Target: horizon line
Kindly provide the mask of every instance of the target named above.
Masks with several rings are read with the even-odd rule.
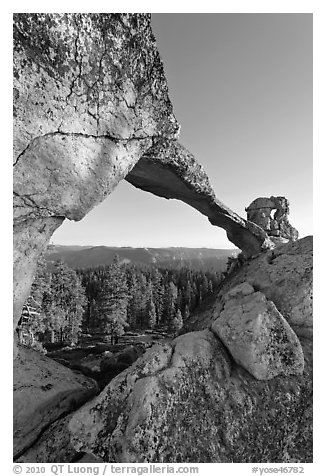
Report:
[[[149,245],[145,246],[117,245],[93,245],[87,244],[83,245],[79,244],[67,244],[53,243],[49,243],[49,246],[65,246],[70,247],[68,246],[83,247],[92,248],[96,247],[119,248],[143,249],[157,249],[176,248],[199,249],[206,249],[223,250],[227,250],[240,249],[235,246],[233,248],[229,248],[221,247],[217,248],[208,246],[183,246],[179,245],[163,246],[151,246]]]

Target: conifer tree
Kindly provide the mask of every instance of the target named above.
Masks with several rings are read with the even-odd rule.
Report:
[[[116,255],[112,264],[108,268],[107,273],[103,281],[97,303],[97,309],[103,330],[112,337],[121,335],[124,333],[124,329],[128,326],[127,319],[127,310],[129,297],[125,271],[119,263],[119,259]]]
[[[157,318],[156,313],[155,305],[152,299],[148,302],[147,308],[148,306],[148,328],[152,329],[155,327]]]
[[[67,266],[63,261],[58,261],[52,274],[50,288],[51,299],[50,312],[48,327],[53,331],[59,334],[59,338],[61,342],[67,341],[72,344],[78,342],[78,338],[81,331],[83,312],[87,302],[86,296],[79,277],[75,271]]]
[[[170,281],[166,286],[164,296],[164,316],[165,324],[170,325],[170,323],[174,317],[178,292],[177,288],[173,281]]]
[[[182,329],[183,325],[183,320],[182,315],[180,310],[178,309],[174,314],[170,323],[169,327],[171,331],[172,331],[174,336]]]

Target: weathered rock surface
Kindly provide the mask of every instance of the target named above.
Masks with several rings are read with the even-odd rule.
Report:
[[[76,359],[69,363],[69,368],[82,372],[85,376],[90,377],[97,381],[100,389],[102,389],[115,377],[124,370],[126,369],[142,355],[145,351],[145,345],[131,345],[114,354],[111,352],[105,352],[101,354],[91,354],[81,359]]]
[[[72,416],[70,414],[65,417],[58,420],[51,424],[41,435],[39,439],[18,458],[14,462],[21,463],[57,463],[55,462],[65,463],[73,461],[78,455],[78,453],[70,442],[70,437],[68,429],[68,424]]]
[[[99,396],[76,412],[69,423],[71,442],[77,451],[91,453],[105,461],[120,462],[282,462],[311,462],[311,420],[312,404],[310,341],[302,340],[306,361],[304,373],[299,376],[280,376],[265,382],[259,381],[231,360],[223,344],[209,330],[182,335],[170,344],[157,345],[144,354],[138,361],[112,381]]]
[[[146,152],[127,176],[126,180],[138,188],[168,199],[178,199],[192,206],[206,216],[213,225],[221,227],[226,230],[229,240],[242,249],[245,255],[250,256],[258,254],[261,250],[275,247],[261,227],[242,218],[218,200],[211,186],[207,175],[191,153],[176,140],[160,139]]]
[[[229,351],[236,362],[247,370],[256,378],[260,380],[267,380],[280,375],[289,375],[302,374],[304,366],[304,358],[300,342],[294,332],[272,302],[267,300],[263,293],[257,292],[247,283],[242,283],[229,291],[223,298],[224,307],[212,325],[211,329],[222,341]]]
[[[215,310],[212,314],[198,315],[193,318],[187,330],[198,330],[210,326],[214,320],[213,316],[219,314],[223,308],[223,296],[240,283],[248,282],[257,291],[261,291],[268,300],[272,301],[297,335],[311,337],[313,333],[313,242],[312,235],[296,241],[285,244],[273,250],[261,254],[254,259],[247,261],[233,273],[224,280],[218,293],[215,306]]]
[[[149,14],[24,14],[14,15],[14,233],[18,233],[14,264],[15,324],[18,320],[22,306],[27,297],[35,269],[35,259],[44,248],[53,232],[65,218],[79,220],[114,189],[158,136],[175,137],[180,129],[173,115],[162,64],[151,29]]]
[[[38,256],[45,247],[51,235],[65,218],[78,220],[113,191],[117,184],[125,177],[136,186],[164,197],[181,199],[206,215],[212,224],[224,227],[230,240],[251,256],[273,245],[264,230],[258,225],[242,219],[217,200],[204,173],[191,154],[176,142],[179,128],[173,115],[162,65],[150,27],[150,15],[143,14],[16,14],[14,28],[14,149],[14,223],[15,257],[14,261],[15,325],[29,291]],[[182,335],[169,344],[155,346],[108,384],[102,393],[71,416],[64,417],[96,393],[97,387],[94,382],[31,350],[21,349],[15,364],[14,416],[15,458],[54,460],[49,453],[51,446],[59,444],[55,458],[68,460],[83,452],[111,462],[311,462],[312,418],[311,340],[304,337],[312,334],[311,284],[312,280],[312,248],[310,239],[306,238],[253,259],[227,278],[221,289],[215,309],[216,314],[223,310],[222,296],[236,285],[246,281],[272,301],[301,339],[305,360],[303,375],[280,375],[268,381],[259,381],[235,362],[221,341],[209,330]]]
[[[19,347],[18,355],[14,362],[14,457],[17,457],[30,447],[44,430],[54,421],[77,408],[97,393],[98,389],[96,382],[81,375],[77,375],[70,370],[36,351],[23,347]]]
[[[277,197],[271,196],[270,198],[262,197],[255,200],[245,209],[247,212],[247,219],[261,227],[271,238],[273,242],[279,244],[284,242],[297,240],[299,235],[297,230],[290,224],[288,219],[289,211],[289,201],[284,197]]]
[[[79,220],[113,191],[119,182],[128,175],[128,180],[136,186],[168,198],[178,198],[193,206],[208,217],[212,224],[223,227],[229,239],[250,256],[273,244],[260,227],[241,218],[216,199],[205,174],[191,154],[175,141],[179,132],[179,127],[173,114],[162,64],[150,26],[150,14],[33,14],[21,13],[14,16],[14,229],[15,237],[14,284],[15,301],[14,328],[18,322],[23,304],[28,296],[38,256],[44,249],[51,235],[64,219]],[[154,147],[138,167],[134,167],[150,146]]]

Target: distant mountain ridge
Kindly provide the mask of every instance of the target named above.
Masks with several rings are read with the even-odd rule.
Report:
[[[50,245],[47,250],[46,257],[50,267],[58,260],[61,259],[70,267],[75,269],[90,268],[110,265],[116,255],[120,258],[121,262],[133,264],[150,265],[172,268],[186,266],[198,269],[221,271],[225,269],[228,256],[236,256],[240,251],[236,249],[185,248],[184,247],[152,248],[115,247],[101,246],[80,246]]]

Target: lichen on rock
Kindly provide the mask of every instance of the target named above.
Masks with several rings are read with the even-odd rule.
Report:
[[[214,313],[204,317],[199,313],[193,316],[187,328],[189,330],[199,330],[211,325],[215,316],[223,309],[223,296],[239,284],[247,282],[257,291],[261,291],[268,300],[272,301],[297,335],[311,338],[313,333],[313,242],[312,235],[298,240],[281,245],[274,250],[267,251],[252,259],[246,261],[223,281],[216,297]]]
[[[224,307],[210,328],[224,343],[237,363],[245,368],[256,378],[260,380],[268,380],[280,375],[291,375],[302,374],[304,366],[304,358],[301,345],[296,335],[287,322],[279,312],[273,302],[267,300],[263,293],[257,292],[247,283],[242,283],[229,291],[223,298]]]
[[[275,247],[263,225],[241,218],[217,199],[206,175],[192,154],[177,141],[179,127],[173,113],[162,64],[150,26],[150,14],[15,14],[14,21],[14,295],[15,302],[14,327],[29,292],[38,256],[45,248],[52,234],[65,218],[79,220],[114,190],[120,180],[125,178],[135,186],[163,197],[180,199],[206,215],[212,224],[224,228],[229,239],[243,250],[247,258],[239,269],[225,279],[216,298],[215,306],[207,320],[196,324],[203,330],[186,334],[149,350],[130,367],[111,381],[99,395],[71,415],[64,416],[97,392],[94,382],[76,375],[54,362],[32,351],[17,355],[15,378],[15,455],[25,462],[38,461],[37,452],[49,462],[55,457],[66,461],[82,453],[111,462],[310,462],[312,457],[312,358],[311,349],[312,323],[312,242],[309,237],[265,253],[260,251]],[[270,336],[282,327],[281,337],[295,357],[290,365],[265,365],[265,381],[256,379],[252,366],[243,367],[242,355],[238,362],[221,333],[221,339],[207,328],[219,316],[220,323],[246,314],[237,314],[239,300],[250,307],[252,298],[263,317]],[[262,328],[256,313],[256,320],[251,320],[256,328],[254,357],[268,353],[267,341],[259,348],[256,337]],[[59,445],[63,433],[65,448],[57,447],[55,455],[48,456],[52,444]],[[289,330],[289,325],[300,338],[301,348]],[[277,349],[280,356],[285,356],[283,341]],[[286,230],[286,213],[279,216],[283,221]],[[280,210],[288,205],[280,201]]]
[[[44,248],[55,228],[66,218],[78,221],[106,197],[127,174],[157,137],[177,137],[179,126],[174,116],[162,64],[151,29],[149,14],[39,14],[19,13],[14,16],[14,232],[19,231],[15,252],[14,277],[15,307],[14,328],[19,318],[22,306],[28,295],[38,256]],[[51,233],[47,222],[54,220]],[[34,244],[31,236],[37,236]]]
[[[310,346],[305,340],[301,342],[308,358],[303,375],[278,376],[268,381],[259,381],[234,362],[221,342],[208,330],[183,335],[172,342],[172,346],[165,356],[159,345],[146,353],[132,366],[111,382],[99,396],[76,412],[68,424],[72,443],[76,450],[97,456],[106,461],[125,463],[234,462],[311,462],[311,361],[308,357]],[[155,361],[160,363],[153,367]]]

